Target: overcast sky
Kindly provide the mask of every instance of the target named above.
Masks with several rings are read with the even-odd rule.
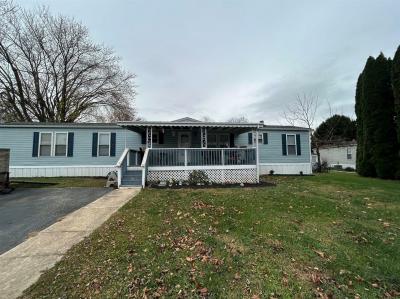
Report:
[[[268,124],[284,124],[282,113],[288,104],[293,101],[297,94],[313,94],[321,100],[321,117],[326,115],[328,101],[334,111],[354,117],[354,96],[356,80],[369,55],[377,56],[381,51],[391,57],[400,43],[400,0],[355,0],[253,1],[181,0],[140,1],[58,0],[19,0],[20,5],[28,8],[40,4],[45,4],[54,12],[74,17],[88,27],[94,40],[112,47],[121,58],[123,67],[136,74],[137,93],[136,104],[140,116],[148,120],[169,120],[186,116],[197,118],[207,117],[220,121],[239,116],[245,116],[252,121],[264,120]]]

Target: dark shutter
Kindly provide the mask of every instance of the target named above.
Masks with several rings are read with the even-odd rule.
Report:
[[[263,144],[268,144],[268,133],[263,133]]]
[[[115,157],[116,153],[116,133],[111,133],[110,150],[110,156]]]
[[[93,133],[92,140],[92,155],[93,157],[97,157],[98,140],[98,133]]]
[[[39,151],[39,132],[34,132],[33,135],[33,142],[32,153],[32,157],[38,157]]]
[[[159,144],[164,144],[164,132],[163,131],[159,131]]]
[[[297,151],[297,155],[301,155],[301,147],[300,134],[296,134],[296,139]]]
[[[285,157],[287,154],[286,139],[286,134],[283,134],[281,135],[282,139],[282,153]]]
[[[253,144],[253,140],[252,133],[248,133],[248,143],[249,145]]]
[[[142,145],[146,144],[146,132],[142,132],[141,135],[141,143]]]
[[[232,149],[235,145],[235,137],[234,133],[230,133],[230,147],[232,147]]]
[[[68,139],[67,156],[69,157],[73,157],[74,138],[74,133],[72,132],[68,132]]]

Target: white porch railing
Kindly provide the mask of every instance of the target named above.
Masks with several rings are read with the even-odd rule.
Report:
[[[122,181],[122,177],[125,172],[126,172],[128,164],[128,160],[129,148],[125,148],[116,165],[117,171],[118,185],[118,189],[120,186]]]
[[[219,166],[228,165],[232,166],[237,165],[256,165],[256,148],[209,148],[205,149],[197,148],[153,148],[149,150],[148,162],[148,166],[153,167],[189,166]]]
[[[145,188],[146,182],[147,172],[148,162],[148,158],[150,149],[146,149],[144,154],[143,157],[141,164],[142,174],[142,188]]]

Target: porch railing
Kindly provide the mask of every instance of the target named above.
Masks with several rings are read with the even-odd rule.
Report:
[[[256,148],[209,148],[205,149],[199,148],[153,148],[149,150],[148,161],[148,166],[158,166],[162,167],[177,166],[209,166],[232,165],[256,165]]]

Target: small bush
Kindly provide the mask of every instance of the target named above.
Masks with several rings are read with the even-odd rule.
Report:
[[[355,169],[351,167],[347,167],[343,169],[345,170],[343,171],[354,172],[355,170]]]
[[[205,184],[207,184],[209,180],[208,176],[207,175],[204,171],[200,170],[193,170],[189,175],[188,181],[190,185]]]
[[[333,164],[333,169],[338,170],[343,170],[343,166],[338,164],[334,165]]]
[[[300,176],[303,176],[303,171],[300,171]]]
[[[271,169],[269,172],[269,175],[272,175],[270,176],[274,175],[274,170]]]

